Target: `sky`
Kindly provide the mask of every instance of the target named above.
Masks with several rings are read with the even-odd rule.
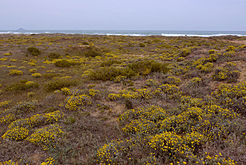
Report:
[[[20,28],[31,30],[179,30],[232,31],[246,31],[246,0],[0,0],[0,30],[14,30]]]

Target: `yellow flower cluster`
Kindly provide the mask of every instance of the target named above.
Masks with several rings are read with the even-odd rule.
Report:
[[[178,99],[181,95],[182,94],[178,87],[176,85],[170,84],[163,84],[158,87],[156,91],[153,92],[155,93],[159,93],[165,97],[167,99]]]
[[[42,76],[41,73],[34,73],[33,72],[32,77],[39,78]]]
[[[66,87],[62,88],[61,89],[62,93],[66,96],[72,95],[72,93],[70,89]]]
[[[11,160],[8,161],[0,162],[0,165],[18,165],[18,163]]]
[[[66,100],[65,108],[71,111],[78,110],[82,107],[80,106],[84,107],[83,106],[91,105],[92,103],[91,97],[87,95],[86,95],[82,94],[84,95],[73,96],[75,95],[69,96],[68,97]]]
[[[2,137],[4,139],[8,139],[17,141],[25,139],[28,135],[29,134],[29,130],[23,127],[21,127],[17,126],[13,128],[8,130]]]
[[[122,131],[129,134],[145,134],[147,135],[156,133],[158,131],[157,128],[157,124],[154,122],[149,120],[143,119],[135,119],[137,120],[133,120],[129,123],[125,125],[126,126],[122,128]]]
[[[187,155],[192,154],[191,151],[192,151],[190,147],[189,149],[189,146],[184,143],[186,143],[183,138],[183,137],[173,132],[163,132],[162,134],[158,134],[150,138],[148,145],[153,149],[153,151],[156,155],[160,155],[164,157],[168,157],[170,159],[168,160],[176,159],[177,157],[181,158],[185,158]]]
[[[23,75],[23,71],[14,69],[13,69],[9,71],[9,75]]]
[[[12,102],[10,101],[2,101],[4,102],[0,102],[0,108],[5,108]]]
[[[196,68],[202,71],[203,72],[204,72],[208,73],[212,71],[214,65],[212,64],[214,63],[208,62],[206,64],[202,65],[201,64],[196,66]]]
[[[217,68],[215,72],[212,76],[213,79],[218,81],[222,81],[227,80],[229,82],[236,82],[240,75],[240,73],[236,66],[236,64],[232,62],[227,62],[229,63],[226,63],[224,67],[221,67]]]
[[[230,158],[227,158],[223,157],[221,153],[218,154],[213,156],[213,155],[208,154],[210,153],[205,152],[204,157],[205,158],[201,158],[200,161],[203,164],[210,164],[225,165],[235,165],[238,163]]]
[[[114,93],[110,93],[108,96],[108,98],[112,101],[117,100],[121,98],[121,94]]]
[[[196,107],[202,107],[204,103],[204,101],[200,98],[194,98],[190,96],[181,96],[181,102],[179,106],[180,109],[183,110],[183,111],[189,109],[187,108]]]
[[[246,113],[246,82],[241,82],[235,85],[223,84],[221,84],[218,88],[218,90],[214,91],[212,94],[212,95],[216,100],[219,103],[225,107],[236,111],[241,113],[244,114]]]
[[[117,164],[115,159],[117,159],[117,154],[118,156],[120,152],[119,151],[117,144],[121,143],[121,141],[118,141],[114,142],[114,141],[108,144],[105,144],[105,145],[98,149],[97,153],[97,157],[98,163],[103,164],[110,164],[115,165]]]
[[[183,66],[179,65],[176,63],[174,64],[173,64],[169,66],[170,70],[169,72],[173,75],[174,75],[178,76],[186,73],[191,69],[190,66]]]
[[[155,122],[165,119],[168,116],[165,110],[162,108],[158,106],[153,105],[151,106],[145,107],[141,107],[137,109],[132,109],[125,112],[119,117],[119,120],[121,124],[129,123],[131,120],[138,119],[144,119],[149,120]]]
[[[55,160],[55,159],[51,157],[50,157],[46,159],[44,163],[43,161],[40,165],[54,165],[55,163],[54,164]]]
[[[89,95],[93,97],[95,97],[101,92],[99,90],[93,89],[89,89]]]
[[[177,86],[172,84],[163,84],[158,87],[158,88],[154,90],[145,88],[143,88],[132,90],[121,90],[120,93],[110,93],[108,96],[109,99],[113,101],[113,100],[117,100],[122,98],[127,99],[150,99],[156,96],[161,96],[165,98],[166,99],[177,99],[181,96],[181,92]]]
[[[26,88],[30,88],[33,87],[37,85],[37,83],[33,81],[28,81],[24,84],[28,87]]]
[[[57,139],[57,138],[61,137],[61,136],[64,132],[62,130],[61,126],[60,126],[57,124],[51,124],[51,125],[43,127],[44,128],[40,128],[36,130],[35,131],[35,132],[25,139],[28,141],[35,144],[42,146],[44,150],[47,150],[49,146],[54,146]]]
[[[58,110],[53,112],[42,114],[38,114],[34,115],[29,118],[21,119],[19,119],[11,123],[8,127],[10,129],[17,126],[31,128],[38,126],[49,124],[55,122],[56,122],[63,117],[63,113]]]
[[[195,107],[190,108],[186,111],[176,116],[172,116],[162,121],[161,126],[161,130],[172,131],[179,133],[189,132],[196,131],[201,133],[208,137],[208,138],[212,140],[213,139],[219,138],[223,135],[227,134],[227,131],[225,126],[224,125],[225,121],[227,121],[231,124],[230,120],[236,118],[237,114],[227,109],[224,109],[216,105],[212,105],[210,106],[206,106],[204,109]],[[213,132],[216,128],[217,132]]]
[[[173,76],[168,76],[167,79],[168,84],[180,85],[181,81],[181,79],[177,77]]]
[[[113,140],[109,143],[104,145],[97,150],[97,155],[96,153],[97,158],[97,162],[100,164],[107,164],[114,165],[121,164],[127,160],[131,161],[131,158],[129,154],[129,151],[132,150],[135,145],[135,140],[129,139],[130,140],[126,139],[127,140]]]
[[[6,114],[5,116],[1,117],[0,118],[0,124],[6,124],[10,123],[16,119],[16,116],[15,115],[11,113],[12,114]]]

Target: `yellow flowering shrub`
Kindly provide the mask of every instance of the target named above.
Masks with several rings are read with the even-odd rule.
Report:
[[[204,103],[204,101],[200,98],[194,98],[190,96],[181,96],[181,101],[179,107],[182,111],[183,109],[183,111],[189,109],[187,108],[196,107],[202,107]]]
[[[13,129],[11,128],[18,126],[22,127],[26,127],[31,128],[48,124],[55,122],[56,122],[63,117],[63,113],[58,110],[53,112],[42,114],[38,114],[34,115],[29,118],[21,119],[19,119],[11,123],[8,127],[9,129]]]
[[[232,129],[230,128],[233,127],[234,122],[231,120],[236,118],[237,114],[227,109],[224,109],[216,105],[210,105],[208,106],[203,107],[205,108],[200,108],[196,107],[188,108],[188,110],[183,112],[178,115],[175,115],[165,119],[161,122],[161,127],[159,128],[163,131],[173,131],[179,133],[188,133],[194,131],[201,133],[205,136],[212,140],[213,139],[217,139],[222,137],[228,135],[228,129]]]
[[[95,97],[99,95],[100,91],[95,89],[89,89],[89,95],[93,97]]]
[[[71,90],[69,88],[65,87],[63,88],[61,88],[62,93],[66,96],[68,96],[72,94]]]
[[[43,161],[40,165],[54,165],[55,163],[55,159],[51,157],[50,157],[46,159],[44,163]]]
[[[73,96],[68,96],[66,100],[65,108],[71,111],[76,110],[78,110],[83,107],[89,105],[93,104],[92,103],[91,97],[87,95],[80,95],[76,96],[72,95]]]
[[[42,76],[41,73],[34,73],[33,72],[32,77],[36,78],[40,78]]]
[[[210,164],[225,165],[236,165],[237,163],[237,162],[233,160],[229,157],[228,158],[222,157],[224,156],[220,153],[215,155],[208,154],[210,153],[205,152],[204,157],[202,158],[200,158],[199,163],[202,164]]]
[[[125,112],[119,117],[119,120],[122,125],[131,121],[135,119],[146,119],[155,122],[165,119],[168,115],[164,109],[158,106],[153,105],[151,106],[145,107],[141,107],[137,109],[132,109]]]
[[[8,114],[4,116],[0,117],[0,126],[2,124],[6,124],[10,123],[16,119],[16,116],[15,115],[11,113],[12,114]]]
[[[2,101],[4,102],[0,102],[0,108],[5,108],[12,102],[10,101]]]
[[[182,94],[178,87],[176,85],[168,84],[163,84],[161,85],[160,85],[156,92],[158,93],[158,89],[159,90],[161,95],[165,97],[167,99],[178,99],[181,95]]]
[[[125,125],[122,129],[122,131],[128,134],[143,134],[141,135],[145,134],[147,135],[156,133],[158,131],[157,126],[158,125],[154,122],[149,120],[143,119],[135,119],[137,120],[133,120],[129,123]]]
[[[9,75],[23,75],[23,71],[14,69],[13,69],[9,71]]]
[[[13,54],[10,52],[5,53],[3,55],[5,56],[9,56]]]
[[[24,84],[28,87],[27,88],[37,87],[38,85],[36,82],[32,81],[28,81]]]
[[[116,100],[120,99],[121,98],[121,94],[114,93],[110,93],[108,96],[109,100],[113,101]]]
[[[167,83],[169,84],[180,85],[181,81],[181,79],[177,77],[173,76],[168,76],[166,82]]]
[[[29,134],[29,130],[27,128],[16,126],[17,127],[13,127],[13,128],[8,130],[2,137],[4,139],[8,139],[17,141],[25,139],[28,135]]]
[[[28,141],[35,144],[42,146],[44,150],[48,149],[48,147],[53,146],[55,145],[57,138],[62,137],[60,136],[64,133],[61,127],[57,124],[51,124],[51,125],[43,127],[44,128],[40,128],[36,130],[35,131],[35,132],[25,139]]]
[[[186,73],[191,69],[190,66],[183,66],[179,65],[176,63],[174,64],[173,64],[169,66],[170,70],[169,72],[173,75],[180,76],[178,75],[182,75]]]
[[[192,154],[192,151],[190,147],[189,149],[189,146],[185,144],[185,142],[182,136],[175,134],[177,133],[171,132],[163,132],[163,133],[155,135],[156,136],[151,137],[148,143],[148,144],[155,154],[159,156],[164,158],[168,158],[169,161],[172,161],[176,159],[176,158],[183,159],[181,158],[185,159],[187,156]]]
[[[233,85],[225,84],[221,84],[216,91],[213,92],[212,95],[221,106],[229,109],[234,110],[241,113],[242,114],[246,114],[246,82],[240,82],[240,83]]]
[[[37,72],[37,69],[29,69],[30,74],[31,73],[33,73]]]
[[[237,82],[238,77],[239,79],[240,74],[239,70],[237,68],[235,63],[229,62],[223,67],[224,68],[220,67],[215,70],[215,72],[212,76],[213,79],[217,81],[222,81],[226,80],[228,82]]]
[[[126,141],[120,140],[113,140],[109,143],[104,145],[97,150],[97,155],[96,153],[97,161],[100,164],[110,164],[114,165],[119,164],[123,164],[127,159],[130,163],[131,161],[131,156],[129,151],[130,151],[133,149],[135,141],[133,140],[129,139],[131,140],[124,140]]]
[[[204,72],[208,73],[212,71],[214,65],[212,64],[214,63],[209,62],[203,65],[201,65],[201,64],[196,66],[196,68],[202,71],[203,72]]]
[[[18,163],[11,160],[8,161],[0,162],[0,165],[18,165]]]

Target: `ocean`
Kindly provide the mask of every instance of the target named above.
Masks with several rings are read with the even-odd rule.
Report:
[[[113,35],[132,36],[151,36],[155,35],[162,36],[193,36],[202,37],[221,36],[225,36],[229,35],[238,36],[246,36],[246,31],[177,31],[157,30],[27,30],[22,29],[18,30],[0,30],[0,34],[50,34],[60,33],[65,34],[78,34],[97,35]]]

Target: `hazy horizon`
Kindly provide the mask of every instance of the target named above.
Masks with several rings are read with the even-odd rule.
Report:
[[[133,1],[127,0],[106,0],[102,1],[98,0],[83,1],[79,0],[73,0],[69,1],[61,0],[35,0],[37,1],[29,0],[8,0],[0,3],[0,13],[1,17],[0,26],[0,30],[15,30],[19,28],[23,28],[27,30],[152,30],[183,31],[246,31],[246,0],[209,0],[205,1],[189,0],[155,0],[151,1],[145,0],[137,0]]]

